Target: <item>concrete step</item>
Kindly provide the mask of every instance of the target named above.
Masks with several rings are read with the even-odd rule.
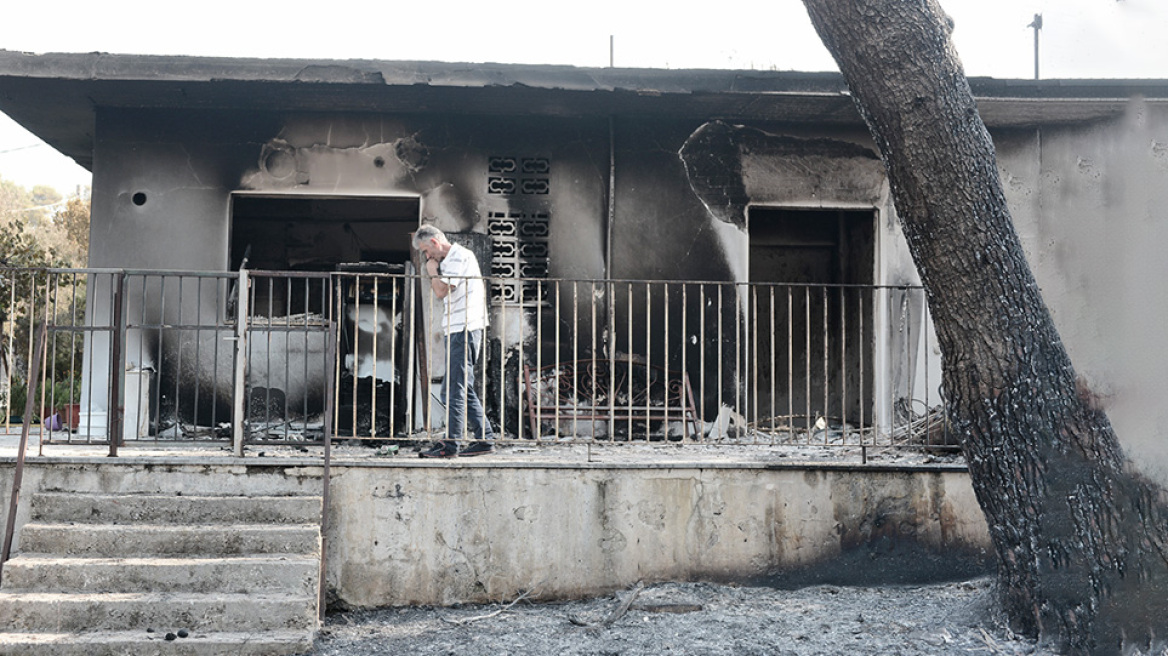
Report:
[[[292,630],[316,630],[315,599],[298,595],[271,593],[243,594],[106,593],[37,593],[6,593],[0,596],[0,626],[11,632],[41,632],[140,631],[144,634],[149,627],[159,630],[165,627],[183,628],[193,632],[246,632]]]
[[[123,656],[131,654],[138,656],[282,656],[307,652],[312,646],[312,633],[308,631],[270,631],[251,633],[193,632],[186,638],[177,638],[173,641],[165,641],[166,632],[176,632],[179,627],[158,626],[152,634],[144,630],[111,632],[89,631],[82,633],[0,633],[0,653],[9,656]]]
[[[109,558],[156,555],[290,554],[319,554],[319,525],[206,524],[202,525],[124,525],[66,524],[30,522],[20,532],[19,550],[24,553],[88,556]]]
[[[136,494],[122,495],[52,492],[42,492],[31,496],[31,516],[33,520],[55,523],[76,522],[114,524],[138,523],[155,524],[209,524],[216,523],[233,524],[256,523],[279,524],[319,524],[322,502],[320,496],[280,496],[246,497],[159,495]]]
[[[308,596],[316,594],[319,571],[319,558],[312,555],[246,555],[218,558],[156,557],[104,558],[59,557],[52,555],[24,553],[5,563],[0,588],[6,591],[77,592],[137,592],[141,591],[195,593],[244,593],[276,590],[299,593]]]

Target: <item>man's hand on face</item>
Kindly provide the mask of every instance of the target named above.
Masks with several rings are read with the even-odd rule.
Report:
[[[438,260],[428,257],[426,264],[426,269],[430,276],[437,276],[439,269],[439,264]]]

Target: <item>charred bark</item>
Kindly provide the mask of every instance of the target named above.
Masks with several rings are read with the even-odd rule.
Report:
[[[1077,654],[1106,654],[1163,648],[1168,631],[1168,508],[1163,490],[1129,468],[1107,416],[1084,395],[1028,265],[1008,211],[991,141],[949,37],[953,25],[935,0],[804,0],[814,25],[842,71],[885,162],[897,211],[928,297],[942,352],[947,410],[962,439],[975,492],[984,511],[999,560],[1000,600],[1014,629]]]

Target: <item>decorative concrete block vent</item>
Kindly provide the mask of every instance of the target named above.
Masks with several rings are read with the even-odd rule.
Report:
[[[18,555],[4,565],[0,597],[0,655],[96,656],[117,654],[280,655],[309,651],[318,623],[318,588],[320,568],[320,497],[296,496],[239,497],[132,494],[117,495],[50,492],[31,495],[31,519],[21,530]]]

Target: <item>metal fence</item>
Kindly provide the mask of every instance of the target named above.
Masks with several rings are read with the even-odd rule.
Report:
[[[399,271],[365,270],[319,273],[259,271],[191,272],[100,270],[2,270],[0,277],[3,306],[3,404],[8,421],[40,422],[44,442],[122,444],[172,442],[223,444],[320,442],[326,435],[374,444],[424,440],[444,434],[443,383],[449,376],[445,339],[438,328],[444,307],[425,279]],[[520,294],[505,294],[513,280],[488,280],[491,325],[475,370],[475,388],[499,439],[538,443],[671,441],[686,444],[941,445],[949,442],[940,406],[937,365],[921,288],[673,281],[531,280]],[[36,326],[49,325],[33,417],[16,417],[22,409]]]

